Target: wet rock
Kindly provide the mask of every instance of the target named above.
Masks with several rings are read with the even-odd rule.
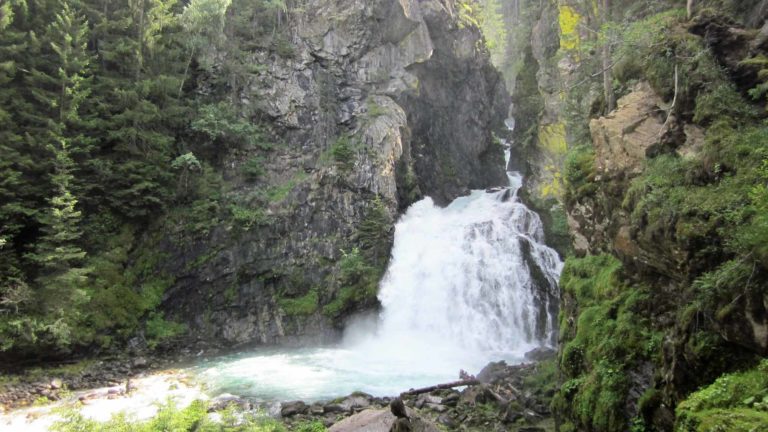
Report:
[[[347,412],[347,408],[341,404],[339,403],[329,403],[331,404],[326,404],[323,408],[324,413],[345,413]]]
[[[50,388],[54,390],[58,390],[62,388],[63,387],[63,383],[61,379],[56,378],[50,381]]]
[[[498,362],[492,362],[485,366],[476,377],[481,383],[486,383],[486,384],[495,382],[507,376],[508,374],[507,368],[508,366],[505,361],[500,361]]]
[[[134,368],[140,369],[142,368],[146,368],[149,364],[148,360],[144,357],[138,356],[140,357],[136,357],[131,360],[131,366]]]
[[[546,347],[539,347],[524,354],[526,360],[534,361],[538,362],[548,360],[554,358],[557,352],[554,349]]]
[[[218,396],[211,401],[209,405],[208,411],[211,412],[221,411],[233,406],[237,407],[242,410],[248,410],[252,409],[253,405],[247,400],[237,396],[229,394],[225,394]]]
[[[308,406],[302,401],[292,401],[283,403],[280,412],[281,416],[286,418],[294,416],[298,414],[305,414],[308,410]]]
[[[372,396],[362,393],[356,393],[344,399],[340,404],[346,412],[355,412],[368,407],[371,405]]]
[[[452,392],[443,398],[442,403],[447,406],[451,407],[455,407],[457,404],[460,398],[460,394],[457,392]]]
[[[447,414],[441,414],[437,419],[438,424],[444,426],[449,429],[453,429],[457,427],[458,423],[451,416]]]
[[[396,422],[396,418],[390,411],[388,407],[383,409],[366,409],[335,424],[329,430],[329,432],[389,432],[391,427]],[[414,411],[409,410],[408,413],[411,419],[412,432],[439,432],[437,425],[425,418],[420,416]]]
[[[313,415],[314,416],[321,416],[325,413],[324,408],[322,404],[317,403],[313,403],[309,408],[309,414]]]

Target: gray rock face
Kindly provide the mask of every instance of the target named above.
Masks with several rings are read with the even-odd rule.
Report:
[[[360,243],[360,226],[379,201],[384,207],[387,221],[381,232],[386,244],[398,212],[427,194],[443,205],[470,189],[505,184],[502,149],[493,144],[492,131],[502,129],[509,95],[482,46],[478,29],[458,25],[452,1],[380,0],[306,1],[301,9],[291,10],[282,30],[293,46],[292,55],[282,56],[264,48],[248,51],[248,62],[261,67],[241,77],[242,82],[230,91],[243,107],[243,114],[267,120],[275,146],[268,154],[253,148],[244,148],[218,155],[227,199],[247,209],[257,207],[259,192],[266,190],[269,198],[264,221],[245,226],[231,218],[217,222],[206,237],[181,242],[168,238],[161,244],[167,259],[161,271],[175,277],[162,302],[168,316],[187,325],[193,342],[224,345],[318,343],[334,340],[347,313],[377,306],[371,293],[341,297],[340,259]],[[243,178],[242,166],[257,153],[264,158],[265,173],[256,181]],[[346,160],[340,161],[334,148],[346,144]],[[370,264],[383,269],[387,253]],[[323,307],[333,302],[342,308],[323,312]],[[294,299],[306,307],[286,307]],[[220,53],[208,52],[206,58],[219,59]],[[199,83],[211,81],[210,77],[197,77]]]

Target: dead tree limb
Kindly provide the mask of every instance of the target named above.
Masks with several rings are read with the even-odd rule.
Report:
[[[411,389],[407,391],[400,394],[402,398],[402,396],[412,396],[420,394],[427,393],[438,390],[454,388],[455,387],[466,386],[479,385],[480,381],[476,379],[471,379],[469,380],[463,380],[447,383],[416,389]]]

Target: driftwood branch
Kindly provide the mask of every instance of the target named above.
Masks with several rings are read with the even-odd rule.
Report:
[[[679,82],[678,75],[678,66],[679,65],[675,64],[674,73],[674,94],[673,99],[670,106],[666,109],[667,113],[666,119],[659,132],[659,137],[662,136],[667,126],[674,111],[677,102]]]
[[[480,381],[476,379],[470,379],[466,380],[461,380],[453,382],[447,383],[416,389],[411,389],[405,392],[401,392],[401,397],[406,396],[412,396],[420,394],[427,393],[438,390],[454,388],[455,387],[466,386],[479,385]]]

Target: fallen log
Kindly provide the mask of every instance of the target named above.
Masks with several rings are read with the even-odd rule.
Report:
[[[411,389],[400,394],[401,397],[408,396],[412,396],[420,394],[427,393],[438,390],[448,389],[456,387],[465,386],[479,385],[480,381],[476,379],[467,379],[448,383],[440,384],[422,388],[416,389]]]

